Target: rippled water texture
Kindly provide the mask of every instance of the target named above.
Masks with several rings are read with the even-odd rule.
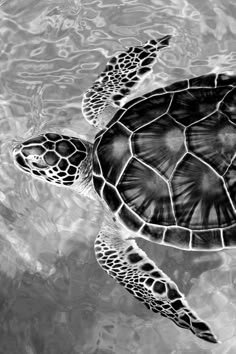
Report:
[[[229,353],[236,353],[236,279],[236,250],[214,253],[191,253],[142,242],[142,246],[177,283],[187,296],[189,302],[212,327],[222,341],[221,345],[212,345],[199,340],[191,334],[174,326],[171,322],[149,311],[103,272],[96,263],[93,251],[93,242],[103,217],[99,206],[84,199],[68,190],[58,188],[32,180],[14,167],[11,152],[13,144],[45,129],[67,133],[82,134],[92,140],[96,132],[83,119],[81,112],[82,95],[102,70],[107,59],[126,46],[139,44],[145,40],[168,34],[175,34],[170,48],[164,52],[155,68],[154,83],[161,86],[194,75],[204,74],[212,70],[236,70],[236,9],[235,0],[188,0],[118,1],[40,0],[2,0],[0,7],[0,64],[1,68],[0,93],[1,138],[0,207],[0,354],[19,354],[110,354]]]

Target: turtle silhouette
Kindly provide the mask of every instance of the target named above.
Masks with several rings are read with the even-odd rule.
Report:
[[[223,73],[217,74],[213,73],[181,81],[152,91],[130,100],[128,95],[139,90],[146,76],[150,73],[159,53],[168,46],[171,36],[167,35],[161,39],[148,41],[141,46],[132,47],[110,59],[104,70],[83,96],[82,109],[85,119],[99,130],[93,144],[81,138],[50,132],[41,134],[21,143],[14,147],[13,153],[16,166],[30,175],[58,186],[68,187],[93,199],[99,199],[105,211],[105,220],[95,242],[95,251],[97,260],[102,269],[122,285],[136,298],[145,304],[147,308],[173,321],[176,325],[190,330],[198,337],[210,342],[217,343],[217,339],[206,322],[201,319],[190,307],[175,283],[137,246],[135,239],[140,237],[155,243],[186,250],[199,251],[219,250],[236,247],[236,160],[235,156],[236,134],[236,76]]]

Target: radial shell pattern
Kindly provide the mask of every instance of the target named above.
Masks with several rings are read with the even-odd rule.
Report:
[[[210,74],[175,83],[167,87],[158,89],[127,103],[115,116],[107,128],[96,137],[94,148],[94,185],[96,190],[118,219],[129,229],[153,241],[185,249],[200,249],[205,250],[236,246],[236,123],[236,76]]]

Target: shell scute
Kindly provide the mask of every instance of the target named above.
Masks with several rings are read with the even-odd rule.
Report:
[[[227,189],[227,190],[234,206],[235,209],[236,207],[236,158],[234,158],[231,163],[228,169],[224,175],[225,185],[226,183]]]
[[[231,75],[224,73],[217,75],[217,84],[218,88],[220,86],[226,86],[230,85],[232,86],[236,86],[236,77],[235,75]]]
[[[167,114],[149,124],[137,130],[133,135],[131,140],[132,142],[132,148],[134,155],[142,161],[151,166],[167,178],[169,179],[177,163],[186,152],[185,143],[184,128],[173,120],[168,114]]]
[[[215,88],[216,86],[216,81],[217,75],[213,73],[212,74],[204,75],[199,77],[195,77],[188,80],[189,82],[189,87],[194,88],[207,88],[205,87],[211,88]]]
[[[145,99],[135,104],[128,110],[124,113],[120,120],[120,122],[127,126],[132,132],[143,126],[144,124],[149,123],[153,120],[160,117],[162,115],[167,112],[171,99],[172,95],[167,93],[164,95],[158,96],[154,96],[148,99]]]
[[[186,131],[186,135],[187,143],[189,150],[199,157],[211,166],[221,175],[225,173],[228,168],[235,153],[236,149],[236,126],[229,121],[226,116],[219,112],[215,112],[207,118],[188,127]]]
[[[236,213],[232,206],[225,187],[223,179],[219,176],[208,166],[192,155],[187,153],[177,167],[173,175],[171,182],[176,217],[178,225],[184,227],[192,229],[208,229],[224,227],[235,223],[236,217]]]
[[[141,233],[142,235],[147,237],[148,238],[152,237],[151,238],[152,241],[155,242],[161,243],[163,239],[164,231],[165,233],[165,228],[158,225],[155,225],[145,224],[141,230]]]
[[[193,232],[191,245],[192,249],[199,250],[215,249],[218,250],[223,248],[223,245],[221,235],[221,231],[218,229],[213,230],[195,231]]]
[[[104,185],[104,179],[100,177],[94,176],[93,177],[93,185],[96,191],[101,198],[102,196],[102,189]]]
[[[141,218],[146,222],[161,225],[171,225],[175,223],[171,202],[168,186],[165,180],[154,171],[143,164],[138,159],[133,158],[128,163],[121,177],[117,187],[123,201],[127,205]]]
[[[171,228],[167,228],[166,233],[165,231],[164,243],[176,247],[180,247],[183,249],[188,249],[190,248],[191,234],[190,230],[177,227],[169,227]]]
[[[235,124],[236,124],[236,87],[232,89],[231,90],[225,97],[224,100],[220,103],[219,110],[223,113]]]
[[[122,201],[118,194],[117,189],[110,185],[106,183],[104,186],[102,194],[102,196],[105,201],[109,206],[112,212],[116,212],[120,207],[122,203]]]
[[[109,129],[104,133],[102,137],[102,141],[96,146],[96,150],[104,178],[109,182],[114,185],[115,185],[122,172],[122,170],[131,156],[131,153],[129,143],[129,133],[120,123],[116,123]]]
[[[236,225],[231,226],[233,227],[225,228],[223,231],[223,235],[224,247],[229,248],[235,248],[236,246],[236,236],[235,238],[236,232]]]
[[[127,206],[123,205],[119,211],[118,214],[119,217],[127,227],[129,229],[135,232],[136,232],[141,228],[143,224],[141,220],[136,216],[136,214],[131,211]]]
[[[219,88],[203,88],[194,88],[174,93],[173,101],[169,110],[169,114],[178,122],[186,126],[196,122],[205,117],[211,114],[216,111],[219,103],[230,90],[232,88],[226,87],[221,87]]]
[[[93,155],[93,173],[95,173],[97,175],[101,175],[101,169],[99,161],[97,155],[96,151]]]
[[[166,87],[165,86],[165,91],[168,92],[172,92],[181,91],[187,89],[189,86],[189,80],[185,80],[175,83],[172,84]]]

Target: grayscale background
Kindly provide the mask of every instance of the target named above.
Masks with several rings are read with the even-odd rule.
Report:
[[[218,346],[196,339],[189,331],[182,330],[166,319],[149,311],[99,268],[94,257],[93,243],[104,215],[99,205],[76,195],[68,189],[58,188],[31,179],[15,168],[11,153],[12,145],[45,129],[76,135],[81,134],[92,141],[96,131],[84,121],[81,111],[82,94],[93,82],[111,56],[128,46],[137,45],[148,39],[170,34],[174,35],[171,45],[161,56],[154,68],[155,73],[153,84],[161,86],[180,80],[212,71],[236,70],[236,0],[151,0],[127,1],[116,0],[0,0],[0,220],[0,354],[175,354],[236,353],[236,250],[220,252],[186,252],[144,242],[138,242],[146,251],[178,284],[185,293],[189,302],[202,318],[208,321],[222,342]]]

